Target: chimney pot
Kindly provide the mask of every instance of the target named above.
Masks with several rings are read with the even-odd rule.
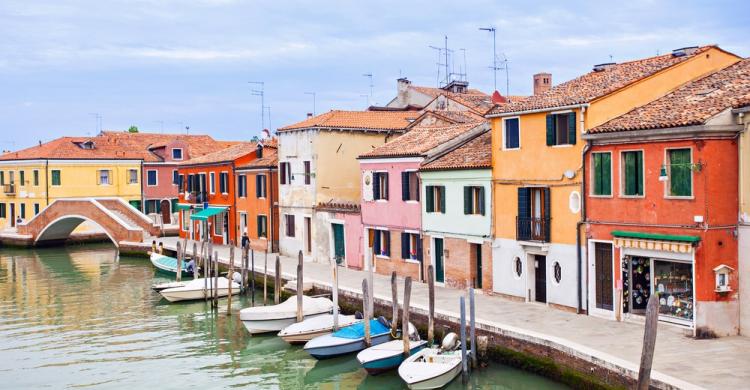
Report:
[[[551,89],[552,84],[551,79],[552,75],[549,73],[538,73],[533,76],[533,86],[534,96],[545,92]]]
[[[306,116],[308,117],[306,118],[311,118],[313,117],[313,113],[309,113],[309,111]]]

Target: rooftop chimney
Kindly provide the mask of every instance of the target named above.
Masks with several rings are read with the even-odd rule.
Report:
[[[538,73],[533,76],[533,82],[534,96],[545,92],[551,89],[551,73]]]
[[[263,145],[262,143],[258,143],[256,147],[256,158],[262,158],[263,154]]]
[[[313,113],[309,113],[309,112],[306,114],[307,118],[311,118],[313,117]]]

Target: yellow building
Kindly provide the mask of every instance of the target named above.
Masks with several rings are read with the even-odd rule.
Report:
[[[497,106],[486,116],[492,120],[494,238],[493,247],[493,285],[496,293],[528,301],[535,301],[574,310],[587,311],[587,279],[591,273],[585,259],[585,232],[580,223],[585,215],[583,180],[586,171],[582,163],[587,144],[579,138],[587,130],[666,94],[685,83],[738,62],[740,58],[715,46],[678,49],[669,54],[616,64],[597,64],[591,72],[552,88],[550,73],[534,75],[534,96]]]
[[[119,197],[140,208],[141,199],[141,168],[145,155],[145,148],[136,148],[131,145],[118,145],[105,136],[95,137],[63,137],[40,145],[15,152],[6,153],[0,156],[0,228],[14,227],[19,218],[23,221],[30,219],[55,200],[60,198]]]
[[[744,131],[741,133],[739,141],[739,156],[740,160],[739,175],[740,180],[739,187],[739,215],[738,234],[739,246],[738,261],[739,269],[738,275],[742,275],[739,280],[740,286],[739,290],[740,294],[740,333],[744,335],[750,335],[750,277],[746,277],[750,274],[750,107],[745,106],[734,110],[739,116],[744,127]]]

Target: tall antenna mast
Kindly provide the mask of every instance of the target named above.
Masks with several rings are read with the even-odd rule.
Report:
[[[102,116],[98,113],[89,113],[89,115],[93,116],[95,120],[95,129],[97,133],[97,134],[101,133],[102,123]]]
[[[264,111],[265,113],[264,94],[264,81],[249,81],[248,84],[260,85],[260,90],[254,90],[256,89],[251,90],[252,95],[256,96],[260,96],[261,100],[261,130],[265,129],[265,116]]]
[[[308,95],[312,95],[313,101],[313,116],[317,115],[316,114],[316,92],[304,92],[304,94]]]
[[[444,37],[444,47],[438,47],[430,45],[429,48],[438,51],[438,60],[436,64],[438,69],[437,80],[438,87],[440,87],[440,78],[441,80],[440,72],[440,68],[444,66],[444,85],[448,85],[450,82],[451,73],[449,68],[450,66],[449,55],[453,50],[448,49],[448,39],[446,34]]]
[[[446,79],[445,83],[447,86],[450,82],[449,68],[448,57],[448,39],[446,34],[444,37],[445,63],[445,69]]]
[[[368,101],[368,108],[371,104],[371,102],[373,94],[373,86],[374,88],[373,79],[373,74],[371,73],[362,74],[362,76],[370,78],[369,79],[369,87],[370,91]]]
[[[496,42],[496,27],[488,27],[486,28],[479,28],[480,31],[487,31],[492,33],[493,39],[493,62],[491,68],[493,70],[494,82],[494,90],[497,90],[497,70],[499,69],[497,65]],[[506,93],[507,95],[507,90]]]

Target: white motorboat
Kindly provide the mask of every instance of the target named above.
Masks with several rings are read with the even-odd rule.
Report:
[[[399,339],[372,346],[361,351],[357,355],[357,359],[365,370],[373,376],[398,367],[406,358],[404,354],[404,341]],[[413,324],[408,323],[409,333],[409,356],[421,351],[426,346],[427,342],[420,339],[419,335]]]
[[[152,285],[152,289],[157,292],[159,292],[166,289],[179,287],[183,287],[188,283],[186,282],[166,282],[164,283],[156,284]]]
[[[333,330],[333,314],[324,314],[319,316],[308,318],[298,323],[294,323],[282,329],[277,335],[290,344],[303,344],[313,338],[331,333]],[[338,314],[338,327],[346,327],[361,321],[353,315],[346,315]]]
[[[251,307],[240,310],[240,318],[248,331],[253,334],[272,332],[277,332],[295,323],[297,318],[297,297],[294,296],[277,305]],[[323,315],[331,312],[333,308],[333,304],[331,300],[321,297],[316,298],[303,296],[303,319],[306,319]]]
[[[211,295],[213,286],[214,278],[208,278],[207,282],[205,277],[188,281],[181,286],[164,289],[159,292],[164,298],[171,302],[204,299],[206,295]],[[229,280],[224,277],[219,277],[217,284],[219,297],[226,297],[229,293]],[[241,286],[232,280],[232,295],[240,293]],[[205,286],[208,286],[208,290],[206,290]]]
[[[443,343],[443,348],[426,348],[413,355],[408,358],[399,366],[398,371],[399,375],[406,383],[410,389],[436,389],[445,386],[457,377],[462,371],[462,361],[460,343],[456,343],[457,336],[453,333],[449,333]],[[447,338],[452,338],[451,342],[446,345]],[[471,352],[467,351],[467,358]]]

